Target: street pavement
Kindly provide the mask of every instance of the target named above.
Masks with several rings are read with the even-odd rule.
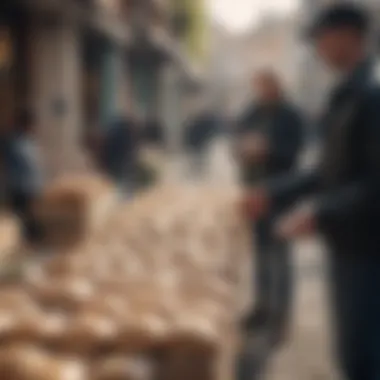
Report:
[[[325,285],[326,269],[324,258],[325,251],[320,241],[315,240],[304,242],[298,242],[294,248],[294,258],[296,273],[296,295],[293,321],[288,342],[272,359],[267,376],[267,380],[292,380],[296,379],[309,380],[334,380],[338,378],[334,370],[332,361],[331,342],[329,338],[329,320],[327,300],[327,293]]]

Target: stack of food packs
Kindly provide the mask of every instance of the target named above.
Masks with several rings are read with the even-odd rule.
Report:
[[[28,265],[19,281],[2,287],[0,294],[0,334],[2,343],[0,353],[0,378],[16,380],[188,380],[210,380],[231,379],[232,348],[236,340],[235,327],[239,314],[241,287],[240,279],[249,241],[244,221],[239,218],[235,202],[238,195],[235,191],[201,188],[174,188],[162,187],[151,191],[115,212],[105,226],[82,245],[68,253]],[[7,378],[8,372],[16,375]]]

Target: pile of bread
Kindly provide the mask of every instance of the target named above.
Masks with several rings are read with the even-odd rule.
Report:
[[[235,325],[239,315],[242,266],[246,265],[246,253],[249,243],[249,237],[236,209],[235,200],[237,196],[235,190],[174,188],[162,187],[145,194],[131,204],[120,207],[101,230],[72,251],[26,267],[21,280],[1,288],[0,296],[0,378],[16,380],[207,380],[230,379],[231,349],[235,342]]]

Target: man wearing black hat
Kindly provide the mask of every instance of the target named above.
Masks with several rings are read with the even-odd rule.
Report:
[[[345,3],[332,6],[322,12],[308,32],[309,37],[323,61],[339,75],[340,82],[330,95],[327,109],[323,118],[324,148],[319,166],[309,173],[300,173],[275,179],[264,185],[251,191],[243,202],[249,215],[256,219],[269,213],[272,208],[279,203],[288,207],[289,213],[280,218],[275,228],[276,233],[283,239],[292,239],[320,232],[329,246],[330,287],[339,363],[346,380],[374,380],[380,378],[380,279],[380,231],[378,225],[380,218],[380,203],[378,197],[380,193],[380,89],[368,51],[368,39],[370,31],[369,17],[362,9],[350,4]]]

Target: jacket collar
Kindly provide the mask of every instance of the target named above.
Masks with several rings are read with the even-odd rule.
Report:
[[[331,98],[332,102],[335,103],[340,101],[351,95],[367,88],[370,82],[372,76],[373,70],[373,61],[367,58],[364,62],[360,63],[346,79],[332,91]]]

